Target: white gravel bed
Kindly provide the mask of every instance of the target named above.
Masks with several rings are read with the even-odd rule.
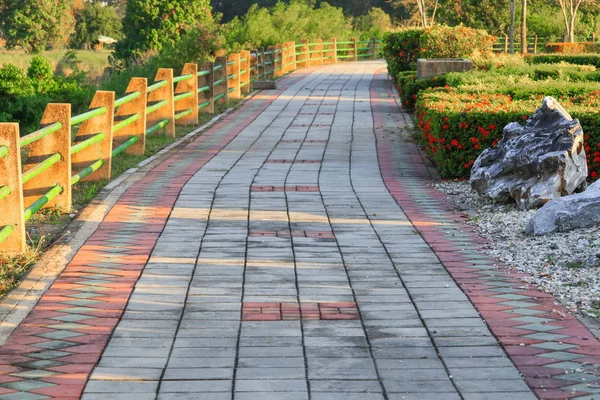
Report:
[[[523,284],[534,286],[543,291],[554,295],[567,308],[598,319],[600,315],[600,226],[536,237],[525,234],[524,229],[535,211],[521,211],[514,205],[496,204],[472,191],[467,181],[448,181],[434,184],[435,189],[446,194],[460,209],[467,210],[470,216],[468,223],[478,228],[481,234],[490,241],[490,245],[483,248],[484,252],[502,261],[511,268],[531,275]]]

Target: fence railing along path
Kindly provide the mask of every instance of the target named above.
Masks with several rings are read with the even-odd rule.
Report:
[[[289,42],[263,49],[248,50],[215,58],[215,62],[207,62],[201,65],[185,64],[180,76],[174,76],[173,69],[160,68],[156,74],[153,84],[149,85],[146,78],[132,78],[123,97],[116,99],[114,92],[97,90],[86,113],[72,116],[70,104],[48,104],[40,122],[40,129],[20,138],[18,123],[0,123],[0,254],[15,255],[24,252],[27,248],[25,223],[42,208],[55,207],[67,211],[72,208],[72,188],[80,182],[110,179],[112,159],[122,153],[144,155],[146,137],[161,132],[174,137],[176,125],[197,125],[200,113],[215,113],[215,105],[228,103],[229,99],[239,99],[250,93],[254,80],[275,80],[294,70],[349,60],[354,61],[378,58],[378,40],[360,41],[355,39],[339,42],[335,39],[299,43]]]

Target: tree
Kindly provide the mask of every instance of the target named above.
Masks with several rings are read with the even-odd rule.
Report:
[[[509,0],[510,2],[510,17],[509,38],[509,53],[514,53],[514,38],[515,24],[516,4],[516,0]]]
[[[528,50],[527,41],[527,0],[522,0],[521,27],[521,53],[523,54],[527,54]]]
[[[390,0],[391,3],[397,7],[401,6],[408,10],[412,10],[413,15],[418,17],[423,28],[431,27],[434,23],[439,4],[439,0]]]
[[[155,53],[159,51],[166,45],[171,45],[177,42],[184,34],[200,24],[212,20],[210,4],[209,0],[128,0],[123,23],[125,38],[116,44],[116,56],[122,60],[127,60],[134,56],[139,56],[145,53]]]
[[[585,2],[585,0],[558,0],[560,5],[564,20],[565,25],[565,29],[568,42],[575,43],[575,23],[577,15],[579,9]]]
[[[1,17],[3,33],[7,42],[7,48],[21,47],[30,52],[39,52],[50,46],[56,47],[66,44],[74,28],[74,19],[72,11],[73,0],[4,0],[3,13]]]
[[[76,23],[75,32],[71,39],[71,46],[74,48],[84,48],[89,49],[97,40],[100,35],[111,37],[115,39],[120,39],[122,32],[122,25],[115,9],[110,6],[105,6],[95,3],[86,3],[83,9],[76,13]]]

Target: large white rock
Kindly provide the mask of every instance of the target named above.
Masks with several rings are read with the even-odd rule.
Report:
[[[542,235],[557,232],[564,232],[578,228],[582,228],[600,224],[600,180],[593,184],[584,192],[560,198],[549,202],[536,212],[530,221],[526,229],[527,232],[534,235]]]
[[[583,132],[578,120],[572,118],[564,108],[552,97],[545,97],[542,105],[527,122],[525,127],[515,122],[507,125],[504,129],[504,136],[496,147],[486,149],[477,159],[472,169],[470,183],[475,192],[486,195],[499,202],[515,201],[521,209],[530,209],[540,207],[549,201],[572,193],[585,182],[588,172],[583,140]]]

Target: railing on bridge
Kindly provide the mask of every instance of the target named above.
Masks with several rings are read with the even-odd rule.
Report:
[[[115,92],[96,91],[87,112],[72,117],[70,104],[48,104],[40,124],[42,128],[20,138],[19,125],[15,123],[0,123],[0,254],[20,254],[26,249],[25,223],[43,207],[59,207],[66,212],[72,208],[72,187],[83,181],[110,179],[112,158],[122,153],[144,155],[146,137],[161,130],[170,136],[175,136],[175,125],[193,125],[199,122],[199,113],[215,113],[215,104],[226,104],[230,98],[239,99],[251,91],[252,82],[259,80],[273,80],[298,69],[349,60],[354,61],[378,58],[378,40],[338,42],[331,40],[299,43],[289,42],[271,47],[222,56],[201,65],[185,64],[181,74],[175,77],[172,69],[159,69],[151,85],[143,78],[132,78],[123,97],[115,99]]]
[[[558,41],[553,37],[540,37],[536,35],[534,36],[527,36],[527,54],[538,54],[538,52],[551,51],[550,49],[545,49],[548,47],[552,48],[559,44],[564,44],[567,42],[566,37],[560,41]],[[493,51],[497,53],[509,53],[509,36],[504,34],[504,37],[498,38],[497,42],[493,45]],[[593,34],[587,37],[576,37],[575,43],[583,45],[598,44],[598,34]],[[514,53],[521,53],[521,46],[520,37],[515,35],[514,48]]]

